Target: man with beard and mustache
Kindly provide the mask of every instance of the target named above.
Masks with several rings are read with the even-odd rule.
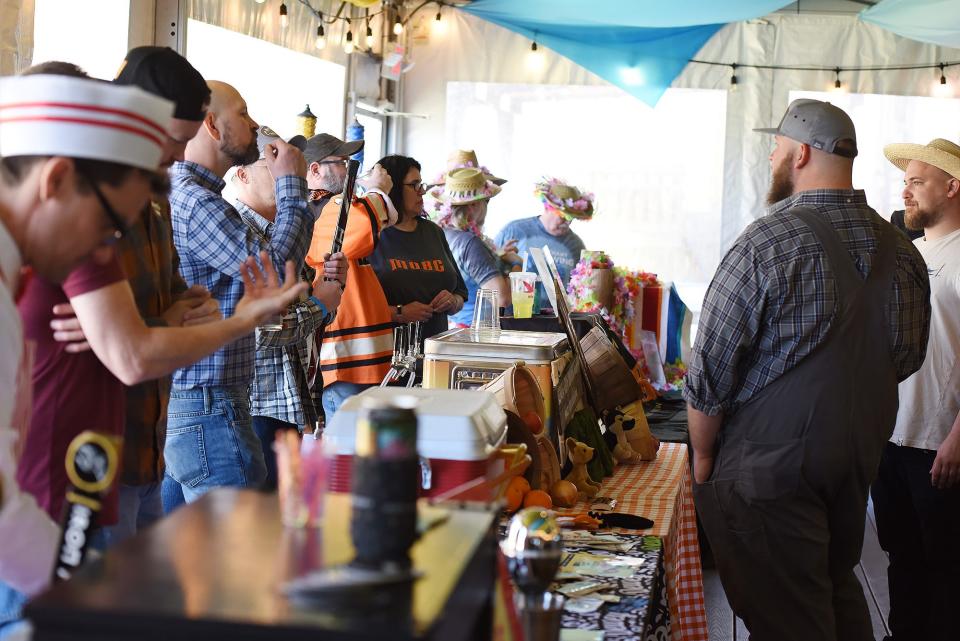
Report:
[[[955,608],[960,599],[960,459],[960,266],[960,146],[943,139],[935,139],[927,145],[899,144],[885,146],[884,153],[893,164],[905,171],[903,195],[907,227],[923,230],[924,237],[913,242],[925,260],[930,280],[932,313],[928,354],[920,370],[899,385],[900,405],[892,438],[885,446],[878,476],[872,487],[879,542],[889,556],[888,578],[890,599],[889,625],[893,641],[920,640],[943,641],[956,638]]]
[[[398,214],[388,195],[394,183],[381,165],[375,165],[370,173],[357,181],[368,191],[362,198],[355,198],[349,211],[342,250],[348,261],[347,279],[335,320],[325,328],[321,345],[319,365],[322,376],[321,404],[328,421],[345,399],[381,382],[389,370],[393,348],[391,312],[381,285],[368,259],[377,246],[381,230],[396,223]],[[339,216],[340,200],[346,177],[346,159],[363,147],[363,141],[344,142],[324,132],[308,139],[304,151],[308,164],[307,182],[311,190],[311,207],[318,216],[306,262],[316,268],[330,249]]]
[[[187,284],[203,285],[219,303],[224,315],[231,315],[241,295],[244,283],[236,275],[236,266],[250,254],[265,250],[276,268],[281,270],[286,262],[303,263],[315,217],[306,204],[305,161],[300,149],[279,139],[266,146],[264,162],[274,181],[277,214],[269,243],[251,231],[235,208],[221,196],[226,172],[232,167],[245,165],[258,161],[257,124],[248,114],[246,103],[235,88],[225,83],[210,80],[211,100],[198,134],[187,144],[184,161],[174,164],[170,171],[172,186],[170,196],[174,242],[181,260],[180,270]],[[174,372],[168,410],[167,437],[164,449],[167,475],[164,481],[164,502],[178,485],[188,503],[216,486],[259,487],[266,475],[264,455],[252,425],[248,392],[254,372],[254,332],[250,332],[204,359]]]
[[[756,130],[776,135],[767,213],[745,230],[722,260],[706,295],[685,389],[694,462],[694,498],[729,601],[756,641],[865,641],[874,639],[868,608],[854,570],[860,560],[868,491],[897,416],[897,384],[919,368],[925,356],[930,317],[929,284],[923,259],[910,242],[868,206],[863,191],[852,189],[852,169],[857,150],[855,127],[846,112],[828,103],[804,99],[792,102],[778,128]]]

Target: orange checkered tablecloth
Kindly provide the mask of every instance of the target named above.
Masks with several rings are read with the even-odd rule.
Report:
[[[629,533],[654,535],[664,539],[664,558],[667,594],[671,623],[671,640],[676,641],[708,641],[708,626],[705,611],[700,555],[687,446],[681,443],[662,443],[656,460],[633,465],[618,465],[613,476],[603,481],[600,495],[617,498],[615,511],[635,514],[654,520],[654,526],[648,530],[620,530]],[[588,504],[582,503],[574,508],[585,512]]]

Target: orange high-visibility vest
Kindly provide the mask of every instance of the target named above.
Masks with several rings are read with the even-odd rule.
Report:
[[[393,325],[389,306],[376,274],[366,258],[374,252],[379,240],[379,232],[387,218],[387,205],[382,195],[371,193],[362,198],[355,198],[350,210],[342,250],[348,259],[349,267],[345,288],[334,321],[324,329],[320,351],[320,366],[324,386],[340,381],[362,384],[379,384],[389,370],[393,348]],[[323,278],[323,255],[329,252],[339,213],[341,198],[336,196],[327,202],[316,221],[306,263],[317,270],[317,279]]]

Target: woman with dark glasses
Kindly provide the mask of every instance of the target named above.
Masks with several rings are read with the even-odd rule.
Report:
[[[426,186],[422,181],[420,164],[413,158],[391,154],[378,162],[391,175],[393,187],[389,195],[399,214],[399,223],[382,231],[378,247],[370,259],[392,308],[393,322],[403,324],[418,321],[422,322],[421,337],[428,338],[448,329],[448,316],[461,310],[467,295],[467,289],[441,228],[424,216],[423,208]]]

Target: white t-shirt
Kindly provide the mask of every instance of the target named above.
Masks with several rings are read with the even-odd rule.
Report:
[[[21,322],[14,300],[14,294],[20,271],[20,251],[0,221],[0,324],[0,477],[2,481],[2,497],[0,501],[0,581],[31,596],[43,589],[50,582],[59,536],[59,528],[37,504],[33,496],[21,492],[16,481],[16,462],[13,451],[18,432],[13,427],[15,408],[23,405],[31,380],[23,359],[23,338]]]
[[[891,441],[896,444],[920,449],[937,450],[949,433],[960,410],[960,287],[960,229],[944,237],[930,242],[921,237],[913,242],[926,262],[930,279],[932,313],[926,358],[920,369],[899,385],[899,408],[896,425]]]

